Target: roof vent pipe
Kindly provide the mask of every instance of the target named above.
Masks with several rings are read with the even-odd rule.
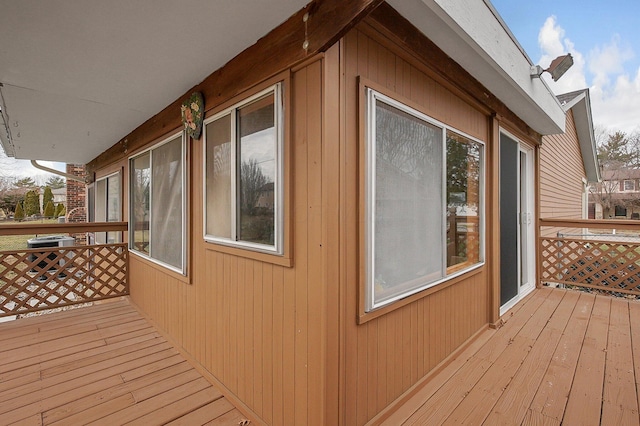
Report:
[[[31,160],[31,165],[37,169],[50,173],[64,177],[68,179],[84,183],[86,183],[84,179],[78,177],[71,174],[65,173],[58,170],[47,167],[40,164],[35,160]]]

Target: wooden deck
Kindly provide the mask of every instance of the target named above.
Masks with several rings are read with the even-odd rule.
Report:
[[[237,425],[246,418],[170,344],[157,331],[127,300],[123,299],[88,307],[0,324],[0,424],[46,425],[55,424],[103,424],[110,425],[130,423],[148,425],[161,424],[184,425]]]
[[[422,387],[383,424],[391,425],[438,425],[443,424],[488,425],[638,425],[640,397],[640,301],[598,296],[582,292],[546,288],[535,291],[505,316],[505,323],[500,329],[487,331]]]

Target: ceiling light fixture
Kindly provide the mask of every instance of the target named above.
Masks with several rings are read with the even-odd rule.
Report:
[[[574,63],[573,59],[570,53],[558,57],[553,60],[548,68],[544,69],[539,65],[532,66],[530,69],[530,74],[531,78],[540,78],[541,74],[545,72],[550,72],[551,76],[554,81],[558,81]]]

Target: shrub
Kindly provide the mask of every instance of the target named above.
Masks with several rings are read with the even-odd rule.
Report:
[[[40,214],[39,197],[38,192],[31,190],[33,191],[28,191],[25,195],[24,204],[23,209],[24,207],[24,214],[27,216],[37,215]]]
[[[55,209],[54,205],[52,201],[48,201],[48,202],[45,207],[43,212],[43,216],[47,218],[53,218],[55,213]]]
[[[56,207],[54,217],[58,218],[57,217],[63,216],[67,213],[63,213],[64,210],[65,212],[65,208],[63,204],[64,203],[58,203]]]
[[[53,196],[52,189],[48,186],[46,186],[44,190],[43,199],[43,214],[46,207],[49,202],[53,202],[54,197]]]
[[[19,201],[16,206],[15,212],[14,215],[14,220],[19,222],[23,220],[25,218],[25,214],[21,204]]]

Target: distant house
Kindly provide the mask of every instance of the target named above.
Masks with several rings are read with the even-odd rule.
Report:
[[[67,195],[67,191],[66,187],[62,187],[64,188],[60,188],[52,189],[53,199],[54,204],[60,204],[58,203],[66,204]]]
[[[640,170],[623,167],[617,168],[611,167],[602,171],[602,182],[590,185],[589,200],[589,212],[590,218],[601,219],[640,219]]]
[[[66,186],[62,188],[52,189],[53,201],[54,205],[61,203],[66,204],[67,195],[67,191]],[[43,210],[45,207],[43,203],[44,199],[44,193],[45,189],[40,187],[39,192],[39,202]]]

